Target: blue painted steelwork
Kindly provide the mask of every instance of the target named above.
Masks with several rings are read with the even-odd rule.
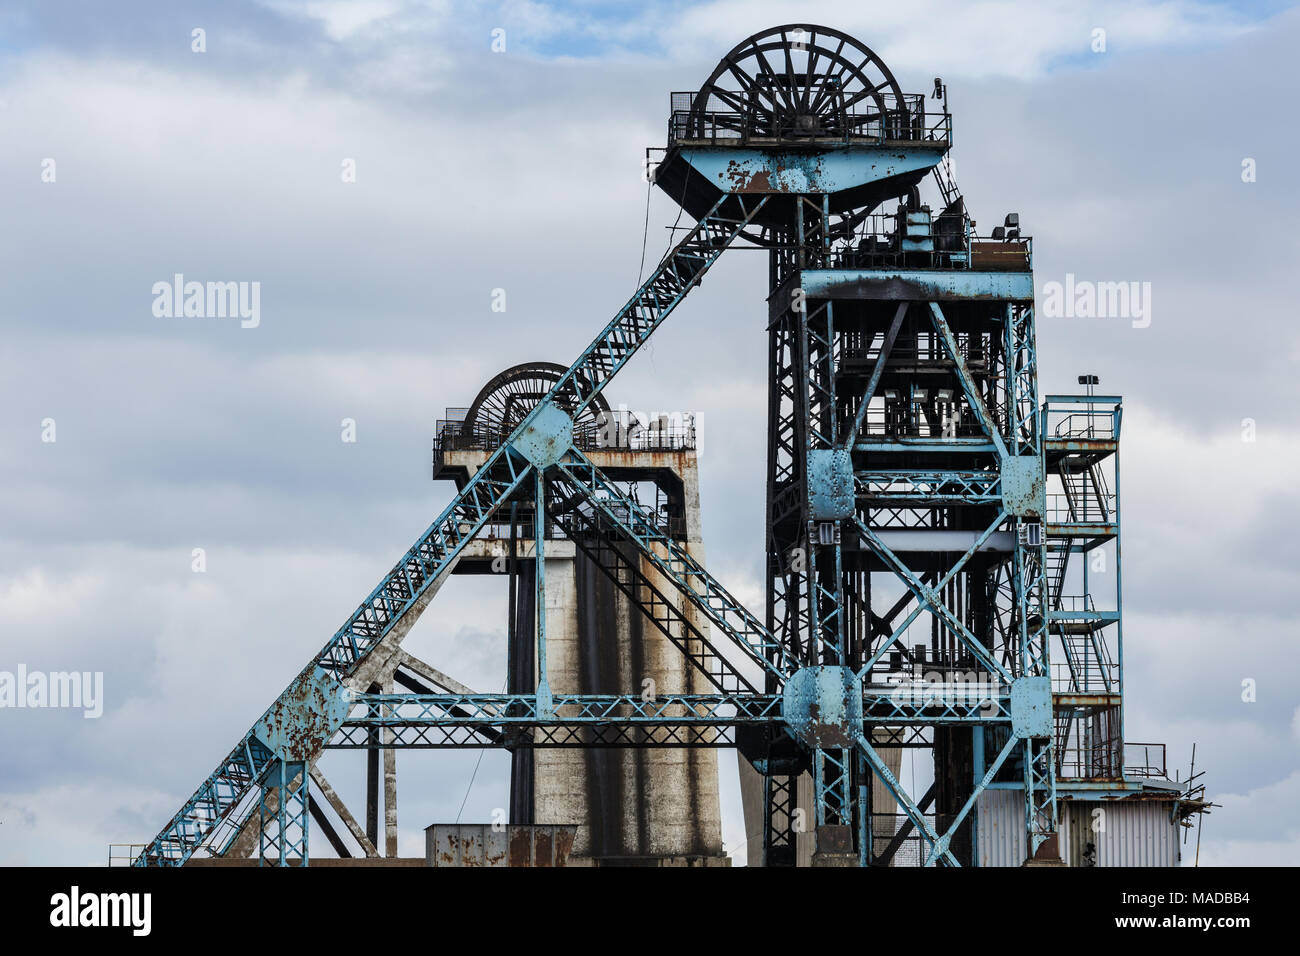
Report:
[[[802,272],[800,286],[809,298],[874,299],[932,302],[983,300],[1024,303],[1032,303],[1034,291],[1031,272],[986,272],[891,269],[871,270],[838,268],[834,269],[812,269]]]
[[[1089,662],[1104,657],[1098,634],[1121,614],[1061,599],[1068,556],[1118,534],[1117,496],[1089,485],[1098,514],[1081,504],[1079,476],[1117,450],[1119,399],[1054,396],[1039,404],[1029,240],[976,241],[960,195],[941,177],[946,208],[917,207],[916,181],[941,161],[952,139],[946,109],[936,124],[866,48],[844,57],[846,36],[816,26],[811,36],[841,38],[824,56],[860,84],[794,72],[760,82],[740,64],[790,46],[791,25],[742,43],[673,120],[659,184],[700,220],[466,484],[453,501],[138,858],[138,865],[181,865],[199,848],[221,855],[257,810],[263,861],[308,860],[309,767],[324,748],[373,748],[380,732],[396,747],[737,746],[764,778],[764,862],[794,862],[796,777],[813,774],[818,853],[874,864],[869,779],[880,781],[925,841],[927,864],[974,860],[969,832],[978,796],[986,788],[1018,788],[1024,795],[1028,852],[1037,853],[1054,835],[1062,727],[1091,708],[1118,707],[1122,664],[1093,687]],[[651,510],[639,506],[573,444],[573,423],[732,243],[749,240],[771,248],[773,286],[768,305],[771,367],[767,614],[760,620],[712,576]],[[396,646],[473,539],[506,502],[531,505],[538,675],[534,694],[370,693],[376,649]],[[566,502],[556,526],[582,533],[588,553],[627,568],[640,561],[702,614],[763,687],[760,693],[653,584],[627,573],[621,589],[651,588],[657,600],[641,606],[677,648],[712,658],[697,664],[720,693],[707,695],[565,694],[549,687],[544,609],[547,512],[556,499]],[[961,780],[938,815],[901,785],[875,733],[902,730],[969,751]],[[859,235],[876,204],[900,199],[897,235]],[[872,575],[901,580],[907,593],[888,611],[873,602]],[[905,640],[923,613],[933,618],[932,660]],[[1050,645],[1061,641],[1070,682],[1054,689]],[[1071,786],[1127,793],[1122,781],[1071,780]],[[1065,485],[1063,507],[1046,491],[1054,468]],[[719,84],[729,75],[749,84],[747,98]],[[975,680],[952,680],[950,662],[968,666]],[[928,663],[945,665],[937,681],[923,674]]]
[[[913,144],[901,149],[840,146],[828,149],[715,148],[681,148],[680,155],[697,175],[727,193],[808,195],[837,193],[913,173],[924,173],[934,166],[946,148],[938,144]]]
[[[836,448],[824,449],[809,449],[809,480],[812,516],[818,520],[837,520],[852,517],[855,506],[855,479],[851,454],[847,449]]]

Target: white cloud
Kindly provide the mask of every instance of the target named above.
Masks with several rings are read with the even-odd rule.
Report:
[[[940,71],[946,77],[1039,77],[1059,59],[1091,55],[1092,30],[1104,28],[1110,53],[1225,42],[1248,28],[1243,19],[1221,6],[1194,2],[1110,2],[1076,5],[1043,3],[1030,0],[983,0],[955,5],[935,0],[898,4],[846,4],[837,0],[818,0],[792,5],[784,0],[715,0],[684,7],[668,18],[659,9],[646,10],[639,23],[675,59],[711,58],[715,61],[750,32],[789,23],[818,24],[834,28],[860,39],[886,62],[909,90],[926,91],[929,77]],[[607,31],[612,41],[628,31],[626,24]]]
[[[343,41],[355,36],[358,32],[382,22],[417,19],[431,8],[445,10],[448,5],[440,3],[414,3],[409,0],[260,0],[264,6],[285,15],[319,22],[329,37],[336,41]]]

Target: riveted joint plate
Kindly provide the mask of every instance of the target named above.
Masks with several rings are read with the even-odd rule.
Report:
[[[312,762],[319,756],[327,742],[344,722],[354,702],[354,693],[323,668],[317,665],[299,676],[254,726],[254,733],[273,753],[286,762]]]
[[[1001,463],[1001,484],[1003,504],[1006,511],[1013,516],[1043,518],[1045,511],[1045,486],[1042,461],[1038,455],[1024,456],[1005,456]]]
[[[863,692],[861,684],[852,668],[836,666],[815,666],[800,669],[788,678],[783,689],[783,718],[792,736],[810,748],[832,749],[853,747],[862,734],[863,710]]]
[[[808,477],[811,512],[813,520],[835,520],[853,518],[855,511],[855,494],[853,468],[850,452],[845,449],[811,449],[808,453]]]
[[[1050,677],[1022,677],[1011,682],[1010,703],[1013,734],[1020,739],[1051,737],[1053,730],[1053,716],[1051,682]]]
[[[512,447],[539,469],[545,469],[559,462],[568,452],[572,446],[573,420],[567,413],[548,402],[538,408],[512,443]]]

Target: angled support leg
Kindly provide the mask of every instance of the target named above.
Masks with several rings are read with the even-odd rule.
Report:
[[[857,738],[857,745],[875,773],[887,788],[916,828],[933,847],[937,845],[940,838],[926,820],[923,812],[906,792],[885,763],[871,746],[864,735]],[[938,858],[954,866],[960,865],[956,858],[946,846],[938,853]]]
[[[279,758],[264,733],[288,719],[298,729],[292,734],[298,746],[316,753],[300,753],[297,759],[313,760],[345,717],[348,688],[360,680],[368,688],[368,676],[357,671],[381,671],[388,661],[371,663],[372,652],[404,636],[459,559],[461,551],[532,472],[532,466],[509,447],[502,447],[490,458],[317,655],[135,860],[135,865],[183,865],[201,845],[220,856],[239,833],[247,814],[258,808],[257,801],[245,800],[253,788],[270,786]],[[322,698],[329,703],[323,712]]]
[[[722,693],[758,693],[754,685],[723,656],[700,627],[642,571],[639,562],[624,554],[616,542],[601,534],[598,517],[579,509],[572,509],[564,516],[569,525],[566,529],[575,544],[630,602],[640,608],[645,616],[705,679]]]
[[[844,433],[842,443],[843,447],[851,447],[860,434],[869,405],[878,387],[895,341],[902,325],[909,303],[905,301],[899,303],[890,326],[887,331],[870,378],[862,396],[852,427]]]
[[[374,858],[380,856],[375,846],[368,838],[365,832],[318,767],[314,766],[310,768],[310,776],[324,800],[333,808],[367,857]]]
[[[997,450],[1000,459],[1007,457],[1008,451],[997,426],[979,393],[978,388],[962,354],[954,335],[937,303],[931,301],[929,305],[934,325],[956,365],[957,373],[969,405]]]
[[[601,524],[622,539],[634,544],[651,564],[663,575],[744,653],[779,682],[798,667],[782,643],[712,576],[640,506],[618,490],[608,478],[577,449],[572,449],[556,467],[557,477],[601,515]]]
[[[1020,741],[1014,736],[1010,738],[984,776],[976,785],[971,794],[944,834],[933,845],[924,865],[932,865],[939,856],[947,851],[952,838],[975,804],[979,796],[993,780],[1003,764]]]

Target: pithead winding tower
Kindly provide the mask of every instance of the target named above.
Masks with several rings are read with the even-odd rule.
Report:
[[[816,863],[862,865],[883,859],[871,826],[873,793],[889,793],[934,864],[973,863],[978,798],[989,787],[1015,792],[1023,807],[1024,857],[1056,858],[1057,782],[1062,753],[1086,728],[1085,763],[1113,760],[1121,702],[1113,640],[1098,636],[1119,617],[1062,603],[1069,558],[1119,534],[1096,464],[1115,450],[1119,400],[1074,398],[1084,429],[1047,435],[1049,408],[1039,402],[1030,246],[1014,218],[979,239],[945,161],[952,142],[945,90],[936,79],[934,98],[904,93],[881,59],[855,40],[827,27],[786,25],[754,35],[730,51],[696,93],[673,94],[667,146],[652,151],[655,183],[697,221],[571,366],[550,376],[544,396],[525,405],[454,499],[140,855],[138,865],[183,864],[196,850],[221,856],[241,833],[256,832],[264,861],[306,861],[314,763],[325,747],[436,747],[735,746],[762,778],[764,864],[792,865],[801,815],[794,805],[797,779],[812,775]],[[603,406],[600,392],[733,244],[769,250],[766,608],[748,610],[691,555],[679,530],[595,465],[575,436]],[[445,679],[402,694],[390,682],[402,639],[478,534],[507,516],[512,529],[531,516],[528,558],[544,568],[546,538],[556,530],[581,537],[581,547],[703,677],[711,693],[644,695],[637,686],[618,694],[556,694],[547,679],[545,573],[532,573],[537,686],[504,694],[473,694]],[[936,781],[925,795],[909,793],[891,768],[906,747],[932,750]],[[1062,479],[1067,517],[1049,515],[1048,470]],[[1056,640],[1068,672],[1054,699],[1048,649]],[[921,202],[919,185],[933,175],[942,200],[937,212]],[[1112,766],[1102,775],[1123,791],[1123,774]]]

